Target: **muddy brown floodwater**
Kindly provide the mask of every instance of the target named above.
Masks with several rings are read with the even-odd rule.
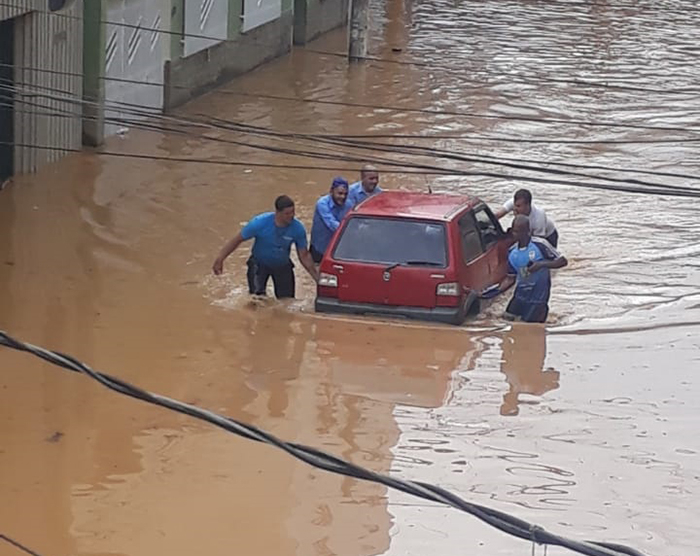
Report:
[[[0,195],[0,327],[20,338],[68,353],[141,386],[256,424],[286,439],[311,444],[376,470],[442,485],[472,501],[496,507],[575,538],[623,542],[654,556],[697,555],[700,545],[700,383],[700,225],[697,200],[530,183],[536,199],[557,222],[570,265],[555,276],[549,326],[506,325],[499,317],[506,300],[497,300],[479,319],[460,328],[314,315],[312,285],[302,271],[298,301],[250,306],[244,287],[245,248],[231,257],[221,278],[210,276],[210,263],[223,242],[252,214],[268,210],[277,193],[293,194],[306,224],[334,172],[128,159],[84,153],[17,180]],[[492,156],[610,167],[589,174],[700,187],[697,180],[632,173],[641,170],[700,176],[700,83],[697,8],[693,1],[500,2],[389,0],[373,4],[372,55],[425,65],[369,62],[348,68],[344,59],[299,49],[182,108],[174,117],[212,116],[280,130],[315,133],[443,136],[389,141]],[[0,354],[0,530],[45,555],[324,555],[530,554],[530,547],[460,513],[366,484],[317,471],[274,449],[233,437],[206,425],[111,393],[89,380],[3,349]],[[105,145],[108,151],[279,164],[358,166],[251,149],[218,140],[133,129]],[[497,205],[536,172],[414,156],[410,161],[505,174],[503,178],[382,174],[384,188],[472,192]],[[256,98],[260,94],[450,112],[441,114]],[[207,135],[295,149],[309,144],[253,137],[220,130]],[[515,116],[636,125],[612,127],[493,118],[488,116]],[[336,31],[308,48],[343,51],[344,34]],[[14,556],[18,551],[4,543],[0,556]]]

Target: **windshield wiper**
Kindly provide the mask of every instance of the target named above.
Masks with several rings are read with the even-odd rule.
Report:
[[[437,262],[433,261],[411,260],[409,261],[397,262],[385,268],[383,272],[390,272],[394,269],[400,266],[433,266],[442,267],[444,264]]]
[[[439,262],[432,261],[412,260],[410,261],[405,261],[403,264],[411,266],[417,266],[421,265],[428,266],[436,266],[440,267],[444,265],[443,264]]]

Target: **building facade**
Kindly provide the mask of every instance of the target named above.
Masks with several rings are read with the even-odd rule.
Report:
[[[12,175],[34,171],[44,164],[58,159],[66,153],[81,148],[82,79],[83,55],[82,44],[82,0],[14,0],[0,5],[0,183]]]
[[[131,122],[171,109],[267,61],[289,52],[293,44],[304,44],[324,32],[344,24],[347,20],[349,0],[8,0],[0,5],[0,184],[12,174],[29,172],[85,145],[96,146]]]

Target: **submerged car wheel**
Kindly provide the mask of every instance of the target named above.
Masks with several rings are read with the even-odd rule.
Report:
[[[463,324],[465,320],[473,318],[480,312],[480,304],[479,299],[475,292],[470,292],[466,297],[457,316],[453,319],[453,324],[458,325]]]

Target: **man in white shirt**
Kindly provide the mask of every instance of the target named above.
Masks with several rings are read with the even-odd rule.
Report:
[[[514,214],[527,216],[529,220],[531,233],[533,236],[545,238],[552,246],[556,248],[558,243],[558,232],[553,221],[547,217],[546,212],[532,203],[532,195],[530,191],[526,189],[519,189],[514,195],[513,199],[507,201],[500,210],[495,213],[496,217],[500,219],[510,212],[514,212]]]

